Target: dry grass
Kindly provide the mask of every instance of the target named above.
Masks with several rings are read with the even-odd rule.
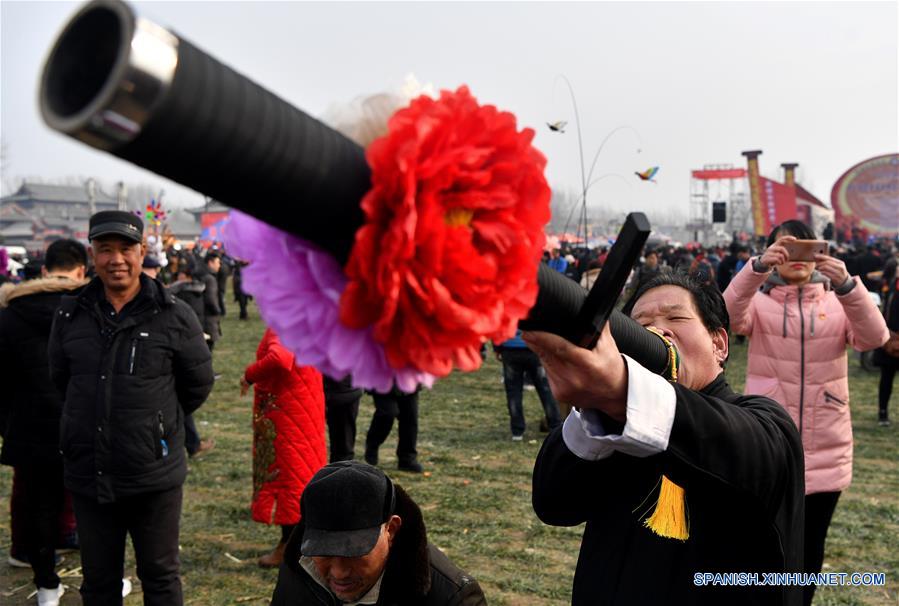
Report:
[[[395,472],[394,437],[382,449],[382,466],[422,505],[431,540],[480,580],[491,604],[522,605],[567,605],[582,529],[550,528],[537,521],[530,505],[530,481],[533,462],[543,436],[535,427],[542,411],[533,392],[526,392],[525,409],[530,424],[523,442],[511,443],[499,364],[491,359],[479,373],[453,375],[422,394],[419,450],[429,476]],[[217,448],[207,458],[190,464],[182,522],[182,568],[186,603],[199,606],[230,604],[267,604],[278,573],[257,568],[254,559],[275,545],[280,530],[252,522],[248,511],[251,492],[251,401],[238,396],[238,380],[244,365],[251,361],[264,328],[254,310],[250,322],[238,322],[230,303],[222,340],[215,353],[215,368],[224,375],[207,403],[196,416],[202,435],[217,439]],[[839,503],[829,537],[826,567],[832,571],[886,571],[887,588],[828,588],[820,591],[816,604],[896,604],[899,593],[899,450],[896,426],[887,429],[876,427],[876,375],[864,373],[853,359],[851,379],[856,442],[855,481]],[[10,539],[6,522],[0,531],[0,604],[28,604],[31,572],[8,568],[5,562]],[[742,386],[746,346],[734,345],[729,374],[735,387]],[[7,520],[12,471],[5,467],[0,474],[0,519]],[[358,454],[374,407],[367,396],[360,412]],[[74,589],[62,599],[65,606],[81,603]],[[125,605],[142,603],[137,581],[134,594],[125,600]],[[64,567],[77,566],[78,554],[67,557]],[[128,574],[134,579],[133,559],[129,551]],[[71,578],[66,582],[76,588],[80,579]],[[12,595],[3,594],[18,587],[25,587]]]

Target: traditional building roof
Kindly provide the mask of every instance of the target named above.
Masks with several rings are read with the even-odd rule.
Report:
[[[1,202],[39,201],[77,204],[82,203],[90,203],[86,187],[78,186],[43,184],[24,182],[16,193],[2,198]],[[95,204],[106,205],[117,205],[117,198],[106,193],[98,187],[95,192]]]
[[[193,214],[188,210],[177,208],[167,212],[166,225],[167,229],[179,240],[192,240],[200,235],[201,229],[198,216]]]
[[[228,212],[232,208],[216,200],[212,200],[208,203],[200,206],[184,209],[189,213],[198,216],[204,213]]]
[[[22,221],[9,224],[1,229],[0,230],[0,237],[12,239],[20,239],[24,238],[28,239],[33,237],[34,233],[34,227],[32,222],[28,221]]]

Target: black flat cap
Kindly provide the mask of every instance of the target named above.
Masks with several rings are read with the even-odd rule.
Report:
[[[305,527],[301,545],[301,553],[306,556],[321,556],[358,557],[368,554],[375,546],[381,533],[381,526],[390,519],[395,507],[395,491],[392,482],[380,469],[357,461],[344,461],[330,464],[319,470],[306,486],[301,498],[302,519]]]
[[[143,238],[143,221],[134,214],[124,211],[111,210],[98,212],[91,216],[89,222],[89,232],[88,237],[89,241],[106,236],[119,236],[140,243]]]

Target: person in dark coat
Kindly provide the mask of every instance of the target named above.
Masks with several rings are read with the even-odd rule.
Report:
[[[194,272],[194,278],[205,284],[204,297],[204,312],[202,318],[204,332],[208,335],[207,340],[209,351],[213,350],[215,344],[221,336],[220,321],[222,314],[219,297],[219,284],[217,276],[221,268],[221,257],[217,251],[209,251],[206,256],[201,268]]]
[[[51,331],[48,348],[51,379],[65,397],[60,428],[60,445],[65,465],[65,485],[72,493],[81,544],[82,600],[84,606],[121,604],[126,534],[131,535],[145,606],[179,606],[183,601],[179,572],[178,538],[183,486],[187,471],[184,443],[183,418],[203,404],[213,385],[211,356],[198,321],[188,306],[140,271],[146,245],[142,243],[142,222],[135,215],[121,211],[102,211],[93,215],[89,224],[90,254],[98,275],[75,296],[62,297]]]
[[[0,463],[14,467],[17,482],[24,498],[19,511],[26,536],[27,560],[33,569],[39,604],[51,603],[61,595],[60,581],[54,569],[55,547],[57,543],[59,520],[64,501],[63,462],[59,452],[59,429],[63,400],[49,381],[47,347],[52,321],[62,296],[76,291],[86,283],[87,254],[83,245],[74,240],[56,240],[47,249],[42,278],[0,287],[0,380],[5,392],[0,401],[1,416],[7,418],[2,430],[3,441]]]
[[[571,526],[586,522],[573,587],[573,606],[727,604],[799,605],[803,600],[803,587],[797,584],[763,585],[766,573],[801,573],[803,561],[804,461],[799,432],[787,412],[777,403],[762,396],[742,396],[729,389],[722,370],[728,353],[728,314],[717,286],[700,284],[691,277],[665,272],[643,285],[623,310],[644,326],[657,328],[676,348],[681,360],[674,384],[619,353],[607,325],[596,348],[588,351],[550,333],[525,333],[524,339],[541,358],[557,398],[579,407],[545,441],[536,461],[533,479],[533,506],[539,518],[550,525]],[[755,575],[757,583],[714,584],[705,574],[740,573]],[[677,523],[667,527],[659,517],[668,512]],[[656,514],[646,516],[658,500]]]
[[[234,260],[221,250],[213,250],[219,257],[220,261],[218,265],[218,269],[214,273],[217,283],[218,288],[217,292],[218,298],[218,303],[221,317],[226,316],[226,307],[225,300],[227,281],[232,272]]]
[[[407,493],[376,468],[357,461],[344,461],[324,466],[310,481],[301,498],[302,519],[289,539],[271,602],[271,606],[362,604],[376,604],[380,606],[486,606],[486,601],[478,582],[451,562],[447,556],[427,540],[426,529],[420,509]]]
[[[249,263],[240,259],[233,259],[234,263],[232,276],[232,285],[234,293],[234,300],[238,303],[240,311],[239,316],[239,320],[248,320],[248,313],[247,311],[248,301],[253,297],[243,290],[242,271]]]
[[[899,369],[899,280],[894,271],[888,283],[890,288],[885,292],[883,312],[890,334],[888,341],[874,353],[874,360],[880,367],[881,372],[878,388],[878,421],[880,426],[886,427],[890,425],[888,410],[895,376]]]
[[[170,292],[183,301],[193,310],[201,326],[205,324],[205,316],[206,304],[205,295],[206,285],[201,281],[193,278],[193,268],[186,263],[179,268],[176,281],[168,287]],[[188,456],[192,458],[206,454],[216,446],[214,438],[202,439],[198,431],[192,414],[186,414],[184,418],[185,434],[185,446]]]

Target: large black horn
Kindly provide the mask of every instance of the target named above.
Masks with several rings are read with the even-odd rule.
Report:
[[[171,179],[290,232],[318,243],[342,262],[347,259],[356,232],[365,219],[358,203],[370,186],[370,174],[362,147],[192,45],[186,40],[138,15],[125,3],[114,0],[96,0],[84,6],[65,27],[54,46],[44,68],[39,95],[41,113],[48,126]]]
[[[360,202],[370,186],[370,173],[362,147],[207,54],[174,33],[138,15],[125,3],[117,0],[94,0],[80,9],[63,30],[50,53],[41,78],[38,105],[49,127],[180,183],[323,247],[342,263],[347,260],[357,230],[364,223]],[[541,294],[524,327],[552,331],[586,347],[594,343],[607,318],[620,350],[660,373],[668,364],[668,352],[658,338],[612,308],[648,232],[648,222],[641,214],[635,229],[645,236],[623,234],[610,255],[616,269],[604,271],[589,298],[582,287],[541,265],[538,277]]]

